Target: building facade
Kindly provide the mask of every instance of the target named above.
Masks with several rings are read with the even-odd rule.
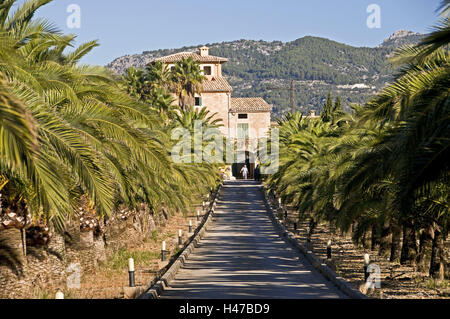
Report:
[[[223,135],[229,138],[256,139],[263,137],[267,134],[270,128],[270,123],[272,107],[265,102],[262,98],[232,98],[232,88],[226,79],[222,74],[223,65],[228,62],[228,59],[209,55],[209,47],[200,47],[197,52],[182,52],[156,59],[166,64],[169,69],[184,58],[190,57],[199,62],[202,71],[206,79],[203,83],[201,93],[196,94],[194,106],[198,108],[206,107],[211,113],[216,114],[215,118],[221,120],[222,127],[220,129]]]
[[[245,147],[245,161],[238,160],[228,168],[228,178],[242,178],[240,172],[243,166],[247,165],[249,172],[249,178],[253,178],[255,169],[258,162],[256,146],[259,138],[266,137],[271,127],[271,117],[272,107],[261,98],[232,98],[232,88],[226,79],[222,74],[223,65],[228,62],[228,59],[209,55],[209,47],[200,47],[197,52],[182,52],[160,58],[156,60],[165,63],[169,69],[185,58],[192,58],[200,63],[200,67],[206,79],[202,82],[202,90],[195,97],[194,108],[202,108],[206,107],[212,114],[216,114],[214,119],[219,119],[222,125],[220,128],[222,134],[232,141],[240,141],[238,148]]]

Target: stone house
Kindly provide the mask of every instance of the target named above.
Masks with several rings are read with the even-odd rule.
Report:
[[[169,69],[184,58],[190,57],[199,62],[201,70],[206,78],[202,85],[202,91],[195,96],[194,107],[199,108],[206,107],[211,113],[216,114],[215,118],[221,120],[222,127],[220,129],[222,134],[226,137],[232,140],[244,140],[243,147],[245,147],[245,163],[235,163],[229,168],[233,176],[240,176],[239,172],[243,165],[247,165],[250,170],[250,178],[252,178],[257,160],[256,151],[252,146],[257,145],[258,138],[265,137],[270,129],[271,125],[271,117],[272,107],[265,101],[261,98],[232,98],[232,88],[222,73],[223,65],[228,62],[228,59],[210,55],[208,47],[200,47],[197,52],[182,52],[160,58],[156,60],[165,63]]]
[[[256,139],[265,136],[270,128],[270,124],[272,107],[265,102],[262,98],[232,98],[232,88],[226,79],[222,74],[223,65],[228,62],[228,59],[209,55],[209,47],[200,47],[197,52],[182,52],[160,58],[156,60],[165,63],[169,68],[173,67],[175,63],[190,57],[199,62],[200,66],[206,79],[203,83],[203,88],[201,93],[195,96],[195,108],[201,108],[205,107],[212,113],[217,113],[216,117],[222,121],[221,133],[228,138]]]

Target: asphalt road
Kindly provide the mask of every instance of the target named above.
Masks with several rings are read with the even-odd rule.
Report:
[[[328,298],[345,298],[345,295],[329,282],[306,261],[304,257],[280,237],[267,214],[260,186],[253,182],[238,182],[227,183],[224,187],[223,193],[218,204],[212,225],[196,250],[178,273],[170,288],[163,293],[161,299],[305,299]]]

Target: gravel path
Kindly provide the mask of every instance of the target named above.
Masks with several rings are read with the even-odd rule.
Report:
[[[169,288],[162,294],[161,299],[175,298],[180,299],[289,299],[346,298],[343,294],[314,269],[304,258],[279,236],[274,226],[267,215],[262,192],[260,185],[250,181],[246,182],[240,181],[226,183],[214,217],[214,222],[199,246],[179,272]]]

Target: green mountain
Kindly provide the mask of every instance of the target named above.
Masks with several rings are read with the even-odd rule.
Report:
[[[404,45],[417,43],[424,35],[407,31],[398,31],[376,48],[360,47],[355,47],[322,38],[308,36],[291,42],[284,43],[279,41],[269,42],[264,41],[242,40],[220,43],[206,44],[210,49],[210,54],[228,58],[229,62],[225,64],[223,72],[234,89],[233,96],[238,97],[262,97],[270,104],[274,105],[274,116],[279,116],[291,110],[290,97],[291,80],[295,81],[295,94],[297,110],[307,113],[313,109],[320,112],[330,90],[335,98],[338,94],[342,97],[343,105],[347,108],[350,103],[363,103],[391,80],[394,72],[386,61],[396,48]],[[159,57],[183,51],[194,51],[202,45],[188,47],[151,51],[147,51],[137,55],[129,55],[116,59],[107,66],[115,72],[121,74],[130,66],[143,67],[150,62]]]

